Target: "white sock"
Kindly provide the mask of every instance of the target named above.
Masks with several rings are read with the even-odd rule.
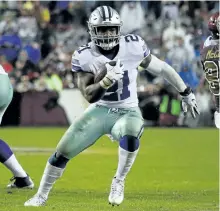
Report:
[[[52,165],[48,162],[47,162],[42,178],[40,184],[37,194],[41,195],[42,196],[47,199],[50,191],[52,188],[52,187],[56,180],[62,176],[64,170],[63,168],[59,168]]]
[[[26,173],[22,167],[18,162],[14,154],[12,154],[12,155],[8,160],[3,163],[13,174],[16,177],[26,177],[27,175]]]
[[[130,152],[125,150],[119,146],[118,152],[119,156],[118,166],[117,171],[115,175],[116,178],[122,180],[124,180],[131,168],[136,158],[137,154],[139,150],[138,148],[135,152]]]

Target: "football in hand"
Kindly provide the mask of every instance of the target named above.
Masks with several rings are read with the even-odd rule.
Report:
[[[101,69],[97,75],[95,75],[94,79],[94,83],[98,83],[99,82],[104,78],[107,73],[107,69],[105,65],[104,65],[102,69],[102,71]],[[116,65],[116,61],[111,61],[110,60],[109,65],[114,66]]]

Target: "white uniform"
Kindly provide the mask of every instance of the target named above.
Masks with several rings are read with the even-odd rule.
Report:
[[[137,88],[136,80],[138,72],[137,73],[137,68],[143,58],[149,55],[150,51],[141,37],[131,34],[125,36],[121,36],[119,44],[120,45],[118,54],[116,56],[113,60],[117,60],[119,58],[124,66],[124,75],[123,79],[108,89],[104,97],[95,104],[97,104],[109,107],[120,108],[138,107]],[[77,51],[75,51],[72,57],[72,72],[78,72],[83,71],[92,73],[95,75],[99,73],[103,68],[106,62],[112,61],[111,60],[99,53],[96,46],[91,42],[86,46],[82,47]]]
[[[2,74],[7,75],[7,74],[2,66],[0,64],[0,74]]]

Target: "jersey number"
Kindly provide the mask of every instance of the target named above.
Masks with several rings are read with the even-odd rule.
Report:
[[[134,41],[137,42],[139,41],[139,37],[136,35],[127,35],[124,37],[126,42]]]
[[[204,66],[206,78],[209,84],[210,90],[214,95],[220,95],[219,88],[219,63],[218,65],[213,61],[205,61],[204,64]]]
[[[130,90],[128,88],[129,83],[130,83],[128,75],[128,71],[126,70],[124,73],[123,78],[112,86],[112,87],[107,90],[106,94],[103,98],[103,100],[110,101],[118,101],[128,99],[126,98],[130,97]],[[120,88],[121,92],[120,92],[116,90],[119,90]],[[113,93],[110,92],[115,92]],[[108,95],[109,92],[110,94]]]

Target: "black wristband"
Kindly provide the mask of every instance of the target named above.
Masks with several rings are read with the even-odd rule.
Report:
[[[188,87],[183,91],[185,92],[180,92],[180,95],[183,96],[188,96],[191,92],[192,94],[192,89],[189,87]]]

